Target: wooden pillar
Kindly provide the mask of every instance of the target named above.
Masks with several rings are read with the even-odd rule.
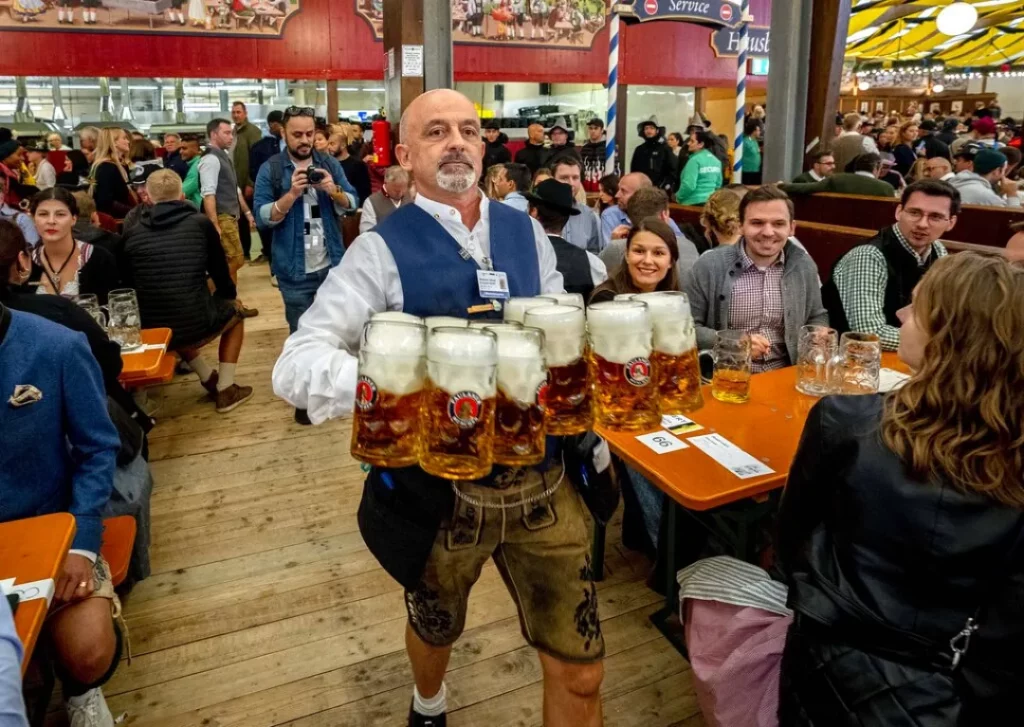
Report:
[[[814,0],[812,7],[809,67],[805,132],[805,149],[809,150],[815,139],[820,144],[830,142],[834,133],[834,119],[839,103],[839,95],[851,9],[851,0]]]
[[[338,119],[339,102],[338,95],[338,84],[337,80],[327,80],[326,85],[326,94],[327,120],[329,124],[337,123]]]
[[[627,120],[628,108],[628,88],[626,84],[619,82],[616,100],[616,128],[617,148],[616,152],[617,156],[620,176],[629,173],[630,159],[627,152],[628,134]]]
[[[395,126],[412,100],[427,90],[452,87],[452,44],[451,39],[450,0],[388,0],[384,5],[383,32],[385,84],[387,99],[387,115]],[[429,27],[424,27],[424,17],[429,18]]]

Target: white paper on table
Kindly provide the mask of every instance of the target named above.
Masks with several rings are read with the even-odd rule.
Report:
[[[879,392],[883,393],[891,391],[901,387],[911,376],[888,368],[881,368],[879,378]]]
[[[688,448],[688,445],[667,431],[657,431],[637,436],[636,439],[657,454],[663,454]]]
[[[0,593],[5,595],[12,592],[15,581],[15,578],[8,578],[6,579],[0,580]]]
[[[126,351],[122,353],[122,356],[136,354],[153,350],[166,350],[166,344],[162,343],[156,343],[154,344],[144,344],[137,348],[130,351]]]
[[[16,593],[21,601],[27,601],[39,599],[45,599],[48,607],[51,602],[54,594],[55,586],[53,579],[45,579],[26,583],[15,583],[10,590],[11,593]]]
[[[687,441],[705,453],[740,479],[748,479],[774,473],[775,471],[719,434],[708,434],[699,436],[690,437]]]

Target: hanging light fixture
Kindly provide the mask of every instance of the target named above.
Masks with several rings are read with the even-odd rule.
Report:
[[[863,80],[859,80],[858,85],[860,91],[866,91],[871,88],[871,84]]]
[[[944,85],[940,83],[937,83],[932,86],[932,91],[935,93],[942,93],[944,90]]]
[[[944,8],[938,15],[936,21],[939,32],[949,36],[955,36],[963,34],[971,30],[978,20],[978,12],[974,6],[966,2],[954,2]]]

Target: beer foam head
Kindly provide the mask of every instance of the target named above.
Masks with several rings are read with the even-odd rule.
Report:
[[[452,394],[462,391],[472,391],[482,398],[494,397],[495,389],[495,370],[497,362],[497,338],[492,332],[478,329],[457,329],[446,327],[437,327],[429,332],[427,345],[428,375],[436,386]]]
[[[498,338],[498,385],[507,396],[522,404],[531,404],[536,401],[537,393],[548,378],[543,355],[543,332],[535,328],[508,328],[493,329]]]
[[[624,301],[632,300],[636,294],[632,293],[625,293],[621,294],[617,294],[613,297],[615,301],[621,301],[626,300]]]
[[[653,339],[655,350],[670,355],[679,355],[696,347],[696,335],[690,307],[687,296],[681,292],[663,291],[650,293],[638,294],[633,299],[647,304],[652,318],[654,335]]]
[[[425,375],[425,361],[426,331],[425,326],[400,322],[370,321],[364,329],[364,339],[361,348],[359,374],[371,378],[378,389],[397,395],[406,395],[422,389]]]
[[[372,314],[370,321],[381,321],[404,322],[418,324],[422,324],[424,319],[407,313],[395,311],[387,311]]]
[[[512,328],[520,328],[522,327],[521,323],[514,321],[502,322],[492,319],[473,320],[469,322],[469,328],[492,329],[502,326],[508,326]]]
[[[547,294],[543,297],[552,298],[557,304],[562,305],[576,306],[582,309],[586,306],[582,295],[578,293],[558,293],[556,294]]]
[[[652,348],[652,327],[651,318],[646,305],[631,301],[608,301],[591,305],[587,311],[587,328],[591,347],[595,354],[608,361],[624,364],[635,358],[649,358]]]
[[[442,326],[447,327],[467,327],[468,323],[467,319],[462,319],[450,316],[432,316],[424,319],[424,322],[428,329],[432,330],[434,328]]]
[[[585,317],[582,308],[562,305],[551,305],[528,309],[524,322],[526,326],[540,328],[545,334],[545,359],[548,367],[559,367],[571,364],[581,357],[583,352],[585,333]]]
[[[511,298],[505,303],[504,318],[505,322],[516,322],[523,323],[525,314],[529,308],[557,304],[553,297],[543,296],[536,297],[515,297]]]

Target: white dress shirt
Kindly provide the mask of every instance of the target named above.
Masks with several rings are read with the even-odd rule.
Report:
[[[332,268],[318,291],[313,304],[301,317],[297,330],[287,340],[273,370],[272,381],[275,394],[298,408],[306,409],[311,422],[318,424],[328,419],[349,415],[353,408],[357,375],[359,341],[364,324],[375,312],[404,310],[404,297],[398,267],[390,250],[381,236],[371,231],[359,235],[336,267]],[[472,230],[466,228],[457,209],[428,199],[418,193],[415,203],[442,225],[459,247],[467,251],[482,269],[490,254],[489,235],[489,200],[481,195],[479,220]],[[538,222],[531,219],[540,275],[541,293],[563,292],[563,277],[557,270],[554,249]]]
[[[359,228],[361,234],[371,230],[377,223],[376,211],[369,197],[364,202],[361,209],[361,214]],[[397,209],[401,204],[402,199],[396,200],[387,198],[393,205]]]

